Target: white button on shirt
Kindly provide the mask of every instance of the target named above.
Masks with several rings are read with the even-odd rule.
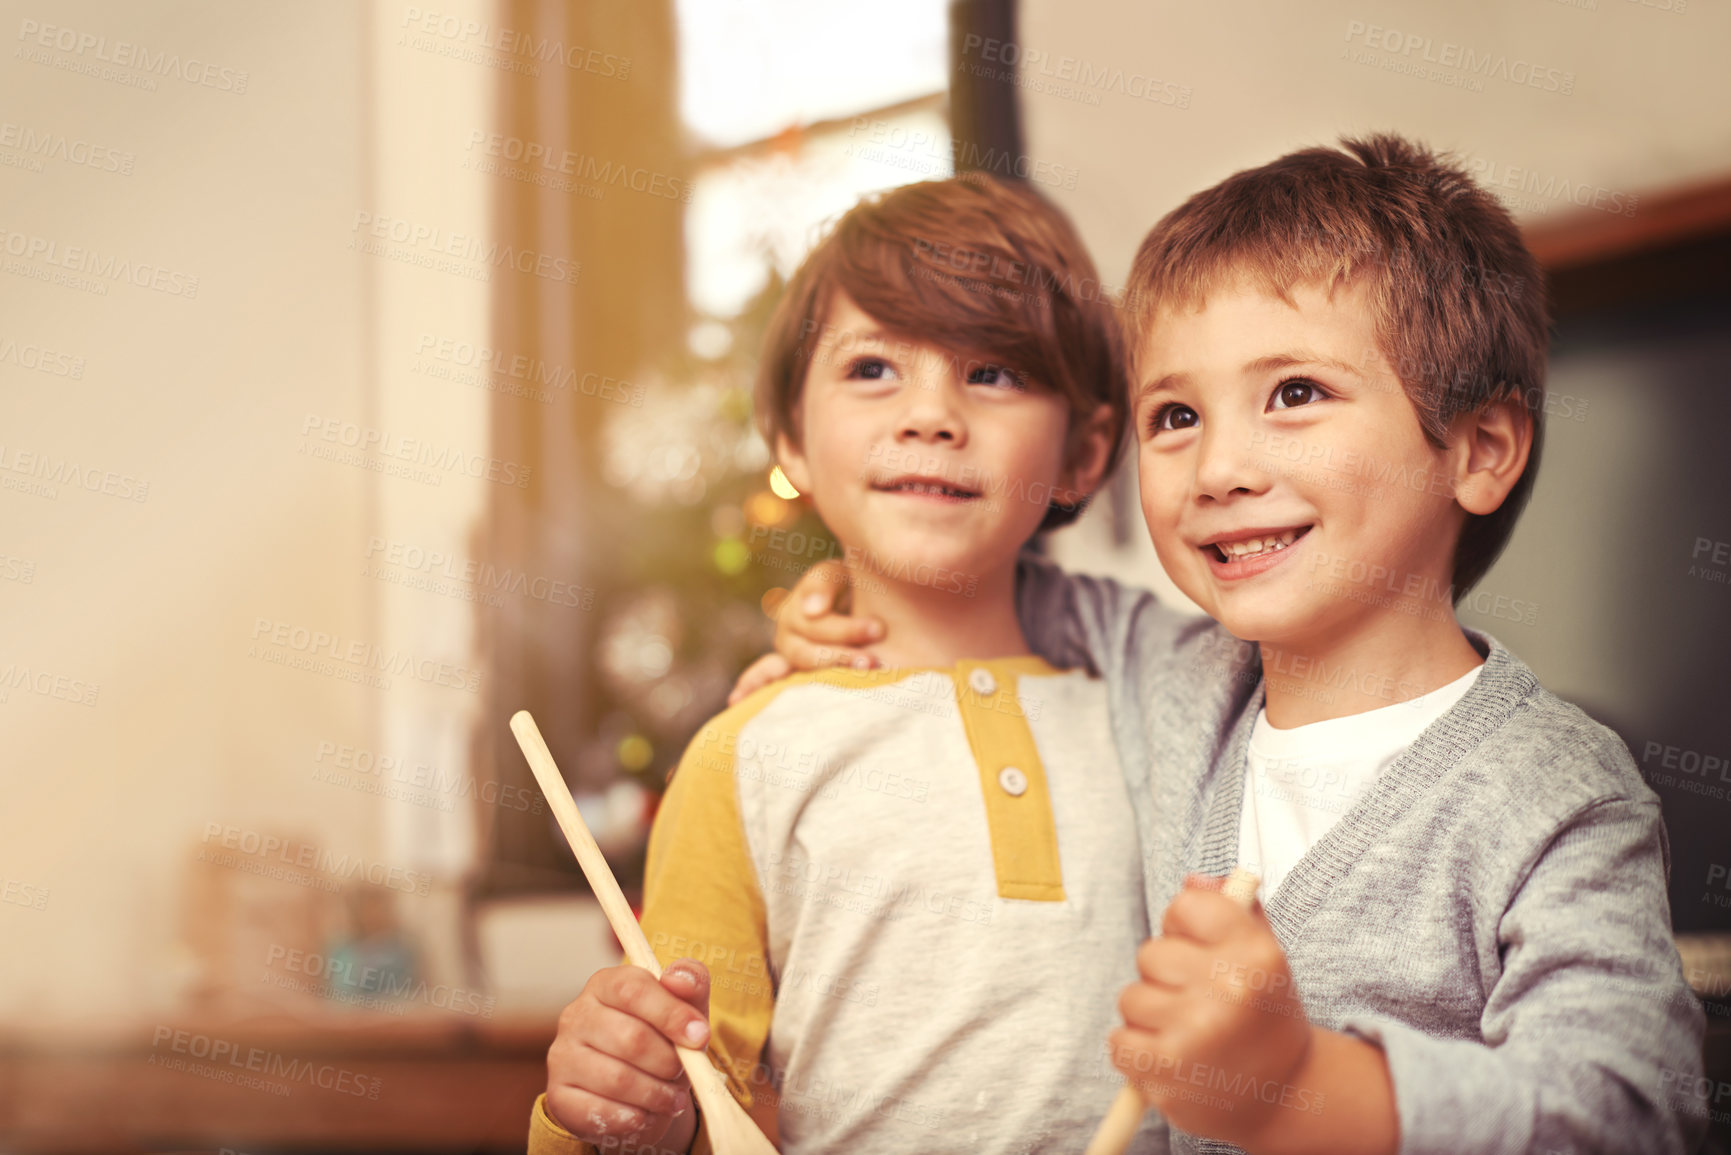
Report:
[[[982,695],[988,695],[994,693],[997,687],[996,680],[990,671],[984,668],[978,667],[970,672],[968,679],[969,684],[973,690]]]
[[[1012,796],[1021,796],[1027,789],[1028,781],[1025,773],[1017,767],[1007,766],[1000,771],[998,777],[999,784],[1006,793]]]

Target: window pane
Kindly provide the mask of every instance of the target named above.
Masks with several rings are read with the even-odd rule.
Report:
[[[945,0],[876,0],[870,6],[805,0],[678,0],[682,120],[704,145],[726,147],[770,137],[788,126],[853,114],[860,109],[878,108],[947,88],[947,25]]]
[[[950,135],[946,118],[936,109],[915,111],[892,117],[862,117],[843,129],[802,139],[797,151],[746,157],[709,168],[697,176],[686,224],[688,294],[697,310],[718,317],[734,317],[766,283],[771,268],[790,276],[827,222],[849,209],[863,193],[951,174]]]

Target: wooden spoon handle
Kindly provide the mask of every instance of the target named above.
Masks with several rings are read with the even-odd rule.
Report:
[[[1135,1087],[1127,1084],[1118,1094],[1085,1151],[1085,1155],[1123,1155],[1139,1128],[1145,1107],[1142,1097]],[[1248,908],[1254,900],[1260,881],[1256,874],[1241,867],[1235,867],[1223,884],[1221,893]]]
[[[527,711],[518,711],[509,722],[535,777],[628,959],[659,978],[662,969],[605,859],[586,824],[534,720]],[[710,1063],[704,1051],[679,1045],[676,1050],[703,1115],[715,1155],[776,1155],[775,1149],[733,1097],[720,1071]]]
[[[580,812],[534,720],[527,711],[519,711],[510,719],[510,726],[551,809],[599,903],[631,962],[659,976],[661,967],[593,836],[582,819]]]

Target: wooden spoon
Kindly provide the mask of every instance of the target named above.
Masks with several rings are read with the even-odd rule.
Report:
[[[660,977],[661,967],[585,822],[535,722],[527,711],[519,711],[510,719],[511,728],[552,811],[630,962]],[[702,1050],[679,1046],[675,1048],[689,1079],[715,1155],[778,1155],[775,1149],[731,1094],[720,1071],[711,1064]]]
[[[1141,1095],[1135,1087],[1127,1084],[1119,1093],[1085,1151],[1084,1155],[1124,1155],[1137,1131],[1146,1108]],[[1254,900],[1260,880],[1257,875],[1241,867],[1235,867],[1223,884],[1222,893],[1246,907]]]

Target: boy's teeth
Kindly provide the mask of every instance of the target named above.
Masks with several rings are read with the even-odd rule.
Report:
[[[936,484],[920,482],[904,482],[896,487],[902,491],[941,496],[948,496],[959,497],[968,496],[964,492]]]
[[[1293,530],[1274,535],[1250,538],[1226,543],[1217,543],[1216,547],[1230,559],[1237,559],[1286,548],[1296,540],[1297,531]]]

